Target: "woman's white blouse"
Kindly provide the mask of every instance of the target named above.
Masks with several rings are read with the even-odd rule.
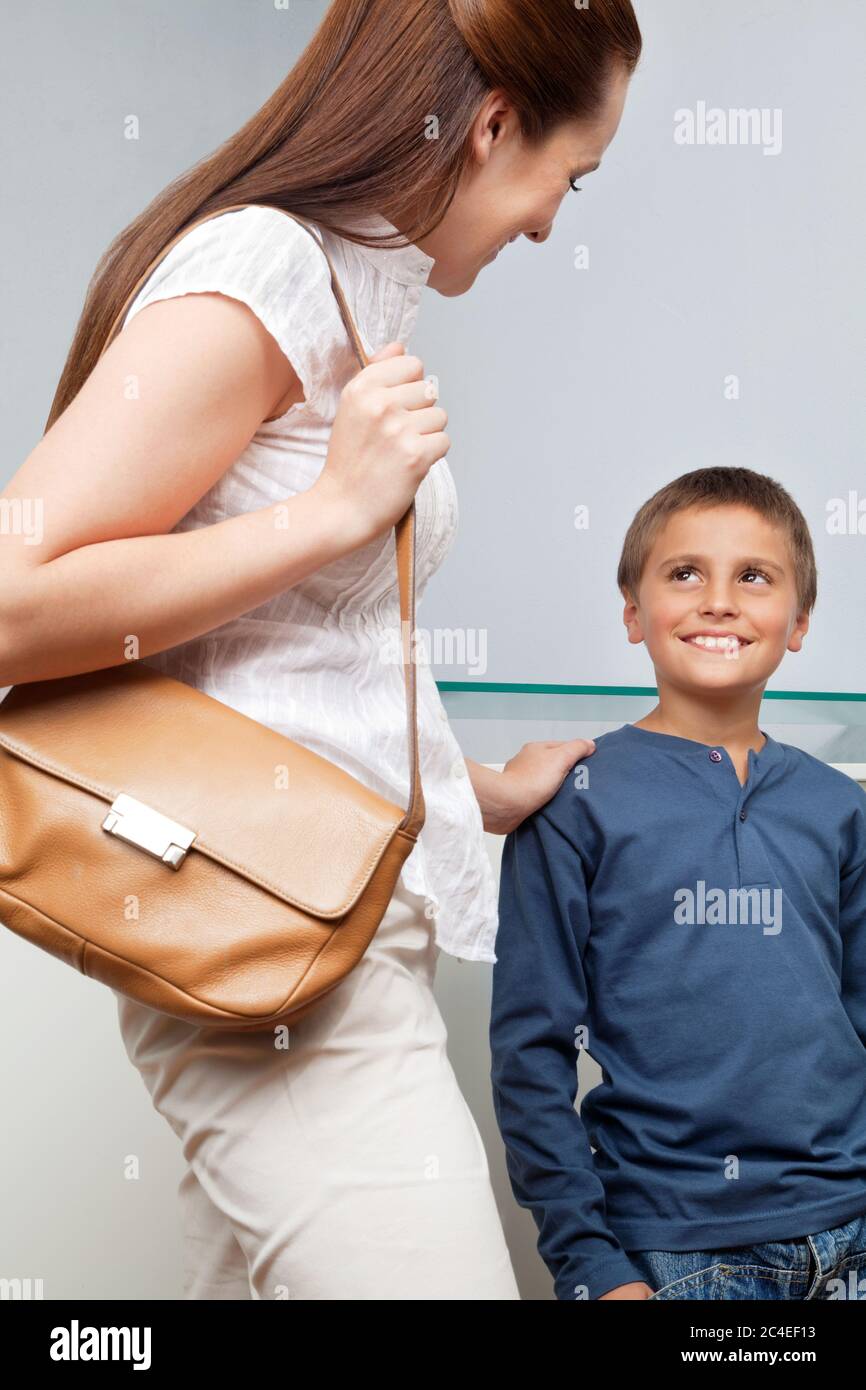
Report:
[[[408,805],[409,769],[394,534],[392,530],[206,635],[145,658],[147,664],[188,683],[321,754],[399,805]],[[342,388],[359,369],[332,290],[327,262],[311,234],[276,208],[252,207],[215,216],[184,235],[147,279],[128,310],[124,324],[148,303],[188,293],[217,291],[248,304],[279,344],[303,383],[304,398],[276,420],[262,424],[240,456],[173,529],[186,531],[273,504],[310,488],[323,467]],[[438,947],[462,959],[496,961],[497,891],[484,842],[480,808],[424,652],[416,642],[419,752],[427,820],[400,874],[407,888],[426,897]],[[408,342],[434,261],[417,247],[368,249],[316,227],[329,254],[368,356],[390,341]],[[416,605],[452,543],[458,520],[457,492],[446,459],[435,463],[416,492]],[[391,223],[377,216],[350,225],[393,233]]]

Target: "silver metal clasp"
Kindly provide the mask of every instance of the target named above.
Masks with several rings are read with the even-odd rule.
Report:
[[[119,794],[112,803],[110,809],[102,823],[102,828],[165,862],[177,871],[183,862],[187,852],[197,833],[176,822],[144,803],[126,794]]]

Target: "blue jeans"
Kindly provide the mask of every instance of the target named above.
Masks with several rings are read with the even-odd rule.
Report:
[[[781,1300],[825,1300],[866,1299],[866,1212],[845,1225],[795,1239],[708,1251],[677,1252],[662,1250],[627,1251],[630,1259],[653,1290],[652,1298],[670,1300]]]

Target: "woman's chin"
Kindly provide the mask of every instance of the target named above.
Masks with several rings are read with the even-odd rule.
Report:
[[[495,248],[480,259],[474,259],[452,267],[447,267],[440,260],[435,263],[427,282],[428,287],[435,290],[445,298],[456,297],[465,293],[473,286],[479,274],[496,260],[499,254],[499,248]]]
[[[467,292],[474,284],[482,267],[478,267],[474,269],[463,273],[458,280],[457,275],[449,277],[447,281],[443,280],[441,284],[435,284],[432,278],[428,281],[428,285],[446,298],[457,297]]]

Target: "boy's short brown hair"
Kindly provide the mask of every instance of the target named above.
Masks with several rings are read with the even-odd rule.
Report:
[[[817,568],[809,529],[802,512],[784,487],[772,478],[745,468],[715,466],[695,470],[683,475],[661,488],[640,507],[626,533],[617,573],[617,583],[622,593],[627,589],[634,598],[652,545],[665,522],[674,513],[689,507],[709,507],[719,505],[744,505],[787,532],[791,552],[800,611],[811,612],[817,599]]]

